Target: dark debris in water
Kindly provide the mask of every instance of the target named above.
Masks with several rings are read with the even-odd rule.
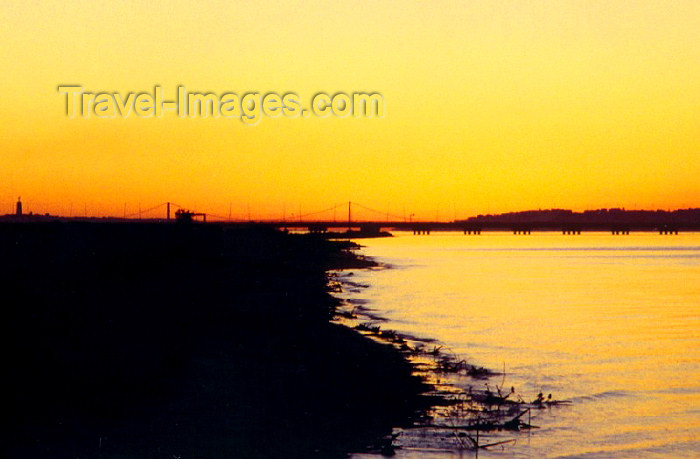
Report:
[[[382,327],[375,315],[368,317],[366,307],[359,311],[355,307],[350,314],[339,313],[343,318],[350,319],[354,329],[378,341],[390,344],[399,349],[413,366],[415,373],[435,389],[424,394],[430,408],[415,418],[413,425],[396,429],[393,435],[384,438],[377,444],[369,446],[366,452],[392,456],[399,447],[421,451],[469,450],[499,447],[503,448],[517,441],[512,435],[522,431],[528,431],[539,427],[532,424],[532,410],[538,410],[572,403],[567,400],[555,400],[550,393],[546,397],[541,393],[529,400],[516,391],[515,387],[505,388],[506,371],[499,373],[483,367],[471,364],[455,355],[451,350],[431,339],[424,339]],[[466,389],[451,382],[455,378],[472,382],[466,385]],[[501,384],[490,385],[487,381],[495,376],[502,376]],[[382,323],[387,320],[380,317]]]

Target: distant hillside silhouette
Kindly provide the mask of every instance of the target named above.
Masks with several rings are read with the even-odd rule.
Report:
[[[564,209],[533,210],[490,215],[481,215],[458,221],[458,223],[475,224],[486,226],[503,225],[503,226],[526,225],[536,229],[559,229],[569,227],[606,230],[621,227],[643,230],[650,230],[666,228],[692,230],[700,230],[700,209],[696,208],[670,211],[658,210],[628,210],[617,208],[606,209],[588,210],[580,212]]]

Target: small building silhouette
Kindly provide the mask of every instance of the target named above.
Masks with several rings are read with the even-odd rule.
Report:
[[[183,209],[178,209],[175,213],[176,221],[182,223],[190,223],[194,221],[196,217],[202,217],[202,222],[206,222],[206,213],[197,213],[193,212]]]

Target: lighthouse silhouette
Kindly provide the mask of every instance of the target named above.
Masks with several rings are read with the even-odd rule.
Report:
[[[18,200],[16,204],[16,214],[17,216],[21,216],[23,212],[22,210],[22,206],[21,197],[18,197]]]

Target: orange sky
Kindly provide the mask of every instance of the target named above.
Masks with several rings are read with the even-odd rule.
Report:
[[[0,55],[2,59],[0,115],[1,154],[0,213],[9,212],[20,194],[27,210],[60,214],[123,215],[170,200],[198,210],[241,217],[266,218],[321,209],[350,200],[399,215],[415,213],[416,218],[459,218],[478,213],[556,207],[577,209],[605,207],[664,208],[700,207],[700,1],[436,2],[230,2],[122,2],[28,2],[5,4],[0,11]],[[191,90],[220,92],[297,92],[304,106],[315,92],[377,91],[385,96],[384,118],[264,118],[253,127],[232,119],[158,118],[66,118],[58,84],[81,84],[86,90],[116,92],[149,91],[158,83],[169,98],[181,83]]]

